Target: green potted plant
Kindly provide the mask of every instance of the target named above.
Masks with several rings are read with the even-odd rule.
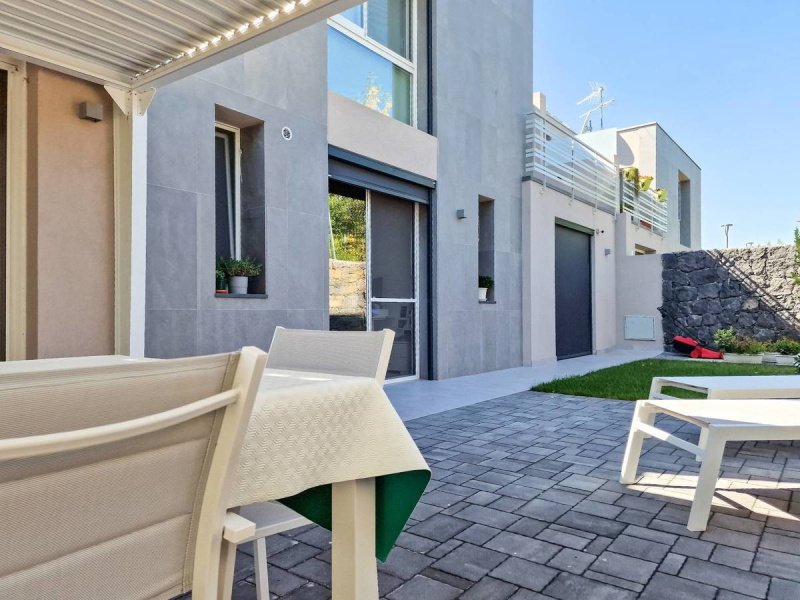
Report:
[[[215,275],[216,279],[216,293],[228,293],[228,284],[223,262],[222,260],[218,260],[217,262]]]
[[[714,336],[714,342],[716,346],[724,355],[723,359],[728,362],[754,364],[763,362],[763,355],[766,349],[766,344],[749,338],[739,336],[735,331],[733,327],[718,329]]]
[[[479,276],[478,280],[479,294],[479,301],[486,302],[488,297],[488,291],[493,288],[494,284],[493,278],[489,276]]]
[[[800,341],[794,340],[787,338],[782,338],[775,341],[768,343],[763,359],[764,363],[774,364],[782,366],[793,366],[796,355],[800,355]]]
[[[664,188],[656,188],[655,192],[657,200],[662,203],[665,203],[668,199],[668,191]]]
[[[638,183],[639,177],[639,171],[637,167],[628,167],[623,170],[623,176],[626,181],[633,183]]]
[[[248,258],[237,259],[235,258],[230,258],[223,261],[223,267],[225,274],[229,277],[230,291],[233,294],[248,294],[248,288],[249,278],[260,275],[264,267],[260,263]]]
[[[639,191],[648,191],[653,180],[653,176],[646,175],[644,176],[640,176],[639,181]]]

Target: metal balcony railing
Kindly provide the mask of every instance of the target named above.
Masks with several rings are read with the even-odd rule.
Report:
[[[639,224],[663,236],[666,232],[667,222],[666,204],[659,202],[652,191],[635,193],[632,183],[622,180],[616,165],[587,145],[577,139],[572,131],[549,115],[535,111],[527,115],[525,135],[525,175],[531,179],[575,199],[612,214],[622,211],[630,213]]]
[[[621,184],[621,207],[623,211],[630,214],[639,225],[650,229],[661,236],[665,236],[667,231],[667,209],[666,202],[659,201],[655,193],[651,191],[636,191],[636,184],[622,179]]]

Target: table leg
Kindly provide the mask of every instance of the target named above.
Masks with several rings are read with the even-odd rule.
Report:
[[[375,552],[375,478],[333,483],[332,496],[332,592],[333,600],[378,600],[377,567]]]

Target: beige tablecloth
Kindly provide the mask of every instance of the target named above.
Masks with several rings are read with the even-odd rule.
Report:
[[[380,386],[373,379],[267,369],[263,376],[240,456],[239,481],[229,505],[239,506],[292,496],[313,487],[338,482],[428,469],[427,464]]]

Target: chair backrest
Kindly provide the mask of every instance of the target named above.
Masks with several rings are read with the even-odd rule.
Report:
[[[240,353],[183,359],[2,374],[0,378],[0,598],[82,600],[87,598],[168,599],[192,589],[195,600],[216,598],[219,572],[219,555],[226,506],[245,429],[267,357],[258,349],[246,348]]]
[[[394,331],[387,329],[375,332],[332,331],[288,329],[276,326],[267,361],[268,368],[357,376],[374,378],[382,385],[385,379],[394,338]]]

